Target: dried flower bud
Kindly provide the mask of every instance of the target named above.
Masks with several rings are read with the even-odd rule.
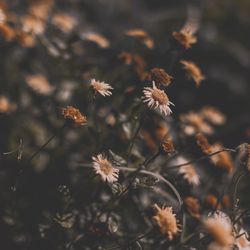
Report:
[[[130,29],[132,30],[128,30],[125,34],[128,36],[134,37],[140,39],[140,40],[147,48],[152,49],[154,46],[154,42],[152,38],[151,38],[147,32],[141,29]]]
[[[69,120],[73,122],[74,124],[79,125],[85,125],[87,123],[87,119],[84,115],[83,116],[79,110],[71,106],[69,106],[67,107],[62,109],[62,114],[64,117],[64,118]]]
[[[207,139],[202,133],[198,133],[196,136],[196,141],[198,146],[199,146],[203,153],[208,154],[210,154],[212,151],[211,145],[209,143]]]
[[[151,69],[148,76],[148,80],[153,81],[157,84],[163,84],[161,85],[166,86],[170,85],[171,81],[172,81],[173,77],[166,73],[164,69],[158,68],[155,68]]]
[[[0,113],[8,113],[16,109],[16,104],[11,103],[8,98],[4,96],[0,96]]]
[[[213,237],[214,241],[214,242],[210,243],[208,249],[228,249],[228,250],[232,248],[234,242],[234,238],[232,234],[232,225],[230,220],[228,216],[222,212],[217,212],[217,213],[210,217],[204,220],[203,224],[206,231]]]
[[[187,76],[190,80],[192,78],[196,84],[196,87],[198,87],[200,86],[200,82],[205,79],[205,78],[200,69],[196,64],[190,61],[181,60],[180,63],[184,65],[184,68],[187,72]]]
[[[197,199],[193,197],[189,196],[184,199],[184,203],[185,203],[187,210],[192,217],[199,219],[201,215],[200,216],[200,211],[201,207],[198,199]]]
[[[192,44],[195,44],[197,42],[197,38],[193,35],[193,32],[187,29],[183,29],[178,32],[173,32],[172,35],[185,49],[191,48]]]
[[[161,145],[161,148],[165,153],[170,154],[174,152],[175,152],[175,148],[172,140],[171,139],[167,139],[166,141],[165,139]]]
[[[215,208],[219,209],[221,208],[221,204],[219,203],[218,205],[218,200],[216,196],[212,194],[208,194],[207,196],[206,194],[205,201],[206,205],[211,208],[213,209]]]
[[[161,233],[167,237],[167,239],[172,240],[178,233],[180,231],[178,223],[176,219],[176,215],[172,213],[172,207],[166,207],[161,208],[156,204],[155,203],[154,207],[156,210],[156,214],[153,218],[157,223],[160,229]]]

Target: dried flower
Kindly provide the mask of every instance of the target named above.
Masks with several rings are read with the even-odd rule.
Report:
[[[182,125],[184,132],[188,135],[192,135],[196,133],[197,132],[201,132],[205,134],[212,134],[214,130],[213,129],[203,118],[199,113],[196,113],[192,111],[190,113],[184,114],[180,116],[180,120],[181,120],[183,124]]]
[[[155,203],[154,207],[156,210],[156,214],[153,218],[157,223],[160,229],[161,233],[167,237],[167,239],[172,240],[178,233],[180,231],[179,226],[176,219],[176,215],[174,213],[173,215],[172,207],[166,207],[161,208],[156,204]]]
[[[210,157],[211,162],[213,163],[218,167],[225,170],[230,173],[233,171],[234,167],[233,161],[231,155],[228,151],[223,151]],[[224,148],[220,143],[217,143],[212,145],[212,152],[215,152],[220,150]]]
[[[184,199],[185,206],[186,205],[187,210],[192,217],[199,219],[201,215],[200,216],[200,211],[201,207],[199,202],[198,199],[197,199],[193,197],[189,196]]]
[[[29,86],[36,92],[43,95],[50,95],[54,91],[54,87],[50,84],[45,76],[40,74],[36,74],[34,75],[27,75],[25,78],[26,81]]]
[[[175,148],[173,142],[169,137],[168,139],[164,140],[161,145],[162,150],[166,153],[169,154],[173,153],[174,151],[175,153]]]
[[[190,163],[189,165],[186,165],[181,167],[180,166],[179,173],[183,175],[183,178],[187,180],[188,183],[193,185],[195,186],[199,185],[200,181],[199,175],[197,173],[194,168]]]
[[[114,168],[111,163],[103,154],[98,154],[95,158],[94,156],[92,157],[93,163],[93,167],[95,170],[96,174],[99,174],[103,180],[104,181],[106,181],[110,183],[116,182],[118,179],[119,173],[119,169]]]
[[[207,206],[213,209],[215,208],[219,209],[221,208],[221,204],[217,202],[219,201],[218,200],[216,196],[212,194],[207,194],[205,198],[205,202]]]
[[[154,46],[154,42],[152,38],[151,38],[147,32],[141,29],[130,29],[132,30],[128,30],[125,34],[129,36],[139,38],[144,45],[150,49],[152,49]]]
[[[13,41],[16,37],[16,30],[15,30],[10,26],[6,24],[0,24],[0,36],[1,36],[7,41]]]
[[[172,81],[173,77],[166,73],[164,69],[158,68],[154,68],[152,69],[151,69],[149,73],[148,78],[150,81],[154,81],[157,84],[163,84],[161,85],[166,86],[170,85],[171,81]]]
[[[175,105],[171,102],[170,102],[168,97],[164,91],[156,87],[154,81],[153,83],[153,87],[145,87],[143,91],[144,95],[142,99],[143,99],[143,102],[146,102],[149,108],[154,109],[159,109],[162,114],[166,115],[166,116],[171,114],[172,112],[169,106],[171,105]]]
[[[209,217],[203,221],[203,224],[206,231],[213,237],[214,241],[214,242],[209,245],[209,249],[225,249],[229,250],[231,249],[234,242],[234,238],[232,234],[232,227],[231,222],[227,215],[222,212],[218,212],[213,215],[213,216]]]
[[[36,43],[35,37],[32,34],[26,33],[22,31],[18,31],[16,34],[16,40],[24,47],[31,48],[29,47],[34,47]]]
[[[35,34],[36,35],[40,35],[44,33],[45,27],[45,22],[42,20],[32,15],[27,15],[21,18],[21,20],[22,30],[27,33]]]
[[[200,82],[205,79],[205,78],[202,73],[200,69],[197,65],[190,61],[182,60],[179,62],[184,65],[184,69],[188,72],[187,73],[188,78],[192,78],[195,82],[197,87],[199,87],[200,86]]]
[[[52,24],[56,26],[57,28],[66,33],[68,33],[72,31],[76,25],[77,23],[76,19],[72,16],[66,13],[60,12],[54,15],[52,19]]]
[[[89,33],[82,35],[83,39],[96,43],[99,47],[104,49],[110,47],[110,43],[103,35],[96,33],[92,33],[94,32],[90,33]]]
[[[135,72],[139,77],[141,81],[145,80],[145,79],[148,74],[145,69],[146,68],[146,64],[145,60],[141,56],[137,54],[134,54],[127,52],[124,51],[120,53],[118,57],[122,60],[123,60],[124,63],[128,65],[132,65],[133,63],[133,68]]]
[[[211,145],[209,143],[207,139],[202,133],[198,133],[196,136],[196,140],[197,144],[201,149],[203,153],[208,154],[210,154],[212,151]]]
[[[192,31],[187,28],[184,28],[178,32],[173,32],[172,35],[185,49],[191,48],[192,44],[195,44],[197,42],[197,38],[193,35],[193,31]]]
[[[84,115],[83,116],[79,110],[71,106],[69,106],[67,107],[62,109],[62,114],[66,120],[67,119],[68,119],[73,122],[77,125],[85,125],[87,123],[87,119]]]
[[[103,96],[111,96],[113,92],[109,91],[113,89],[110,85],[104,82],[101,82],[94,79],[91,79],[91,84],[90,84],[93,89],[95,92],[96,94],[97,92]]]
[[[0,113],[7,113],[12,111],[16,109],[16,105],[10,102],[8,98],[5,96],[0,96]]]
[[[226,119],[225,115],[218,110],[216,108],[207,106],[207,107],[202,108],[201,112],[200,112],[203,117],[213,124],[217,125],[221,125],[225,124],[226,120]]]

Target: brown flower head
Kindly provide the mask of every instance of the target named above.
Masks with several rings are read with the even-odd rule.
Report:
[[[132,30],[128,30],[125,34],[128,36],[135,37],[139,39],[140,39],[140,40],[147,48],[152,49],[154,46],[154,42],[152,38],[151,38],[147,32],[141,29],[130,29]]]
[[[173,77],[166,73],[164,69],[158,68],[155,68],[151,69],[148,76],[148,80],[153,81],[157,84],[162,84],[160,85],[166,86],[170,85],[171,81],[172,81]]]
[[[85,125],[87,123],[87,119],[84,115],[83,116],[79,110],[71,106],[69,106],[67,107],[62,109],[62,114],[64,117],[64,118],[69,120],[73,122],[74,124],[79,125]]]
[[[216,108],[207,106],[207,107],[202,108],[201,112],[200,112],[202,116],[210,122],[215,125],[221,125],[225,124],[226,120],[226,119],[225,115],[218,110]]]
[[[27,75],[25,78],[27,84],[36,92],[43,95],[50,95],[54,91],[54,87],[50,84],[47,78],[43,75],[39,74],[34,74],[36,75]]]
[[[192,217],[199,219],[201,215],[200,216],[200,211],[201,207],[198,199],[190,196],[189,196],[185,198],[184,201],[187,210]]]
[[[229,173],[231,173],[232,172],[234,168],[234,164],[230,152],[226,151],[224,151],[210,157],[211,162],[217,166],[218,167],[225,170]],[[224,148],[220,143],[216,143],[211,146],[212,148],[212,152],[215,152],[220,150]]]
[[[7,41],[11,41],[15,40],[16,36],[16,30],[14,29],[10,26],[6,24],[0,24],[0,36],[1,36]]]
[[[96,43],[99,47],[105,49],[105,48],[109,48],[110,46],[110,42],[102,35],[98,33],[91,32],[91,33],[84,34],[83,33],[82,38],[85,40]]]
[[[209,245],[209,249],[226,249],[228,250],[232,248],[234,242],[234,238],[232,234],[232,227],[231,222],[228,216],[222,212],[218,212],[203,221],[204,229],[213,237],[214,241]]]
[[[219,209],[221,208],[221,204],[219,202],[218,204],[218,199],[215,195],[211,194],[207,194],[205,198],[205,204],[210,208],[215,209],[215,208]]]
[[[52,19],[52,24],[54,25],[63,32],[66,33],[68,33],[72,31],[76,25],[77,24],[77,20],[73,16],[63,12],[59,12],[55,14]]]
[[[160,112],[166,116],[170,115],[172,112],[169,106],[171,105],[175,105],[171,102],[170,102],[168,97],[164,91],[156,87],[154,81],[153,84],[152,88],[150,87],[145,87],[143,91],[144,95],[142,98],[144,103],[145,101],[150,109],[158,109],[159,107]]]
[[[178,233],[180,231],[179,226],[176,219],[176,215],[174,213],[173,215],[172,207],[166,207],[161,208],[156,204],[155,203],[154,207],[156,210],[156,214],[153,218],[156,222],[157,223],[162,234],[166,236],[168,238],[166,239],[172,240]]]
[[[194,36],[192,31],[186,28],[183,29],[178,32],[173,32],[172,35],[185,49],[191,48],[192,44],[195,44],[197,42],[197,38]]]
[[[203,118],[199,113],[196,113],[192,111],[186,114],[182,114],[180,117],[180,121],[181,120],[184,133],[188,135],[192,135],[196,133],[197,132],[201,132],[205,134],[211,134],[215,131],[214,130]]]
[[[95,170],[96,174],[99,174],[103,180],[104,181],[106,181],[110,183],[116,182],[118,179],[119,173],[119,169],[114,168],[109,160],[102,154],[98,154],[95,158],[94,156],[92,157],[93,163],[93,167]]]
[[[7,97],[5,96],[0,96],[0,113],[8,113],[16,109],[16,104],[11,103]]]
[[[188,72],[187,73],[188,78],[192,78],[196,84],[197,88],[198,87],[200,86],[200,82],[205,79],[205,78],[202,73],[200,69],[197,65],[190,61],[182,60],[179,62],[184,65],[184,69]]]
[[[30,33],[36,35],[40,35],[44,33],[45,27],[45,22],[42,20],[32,15],[27,15],[21,18],[21,20],[22,30],[27,33]]]
[[[208,154],[210,154],[212,151],[211,145],[209,143],[207,139],[202,133],[198,133],[196,136],[196,141],[198,146],[199,146],[203,153]]]
[[[173,142],[169,137],[168,139],[164,140],[161,145],[162,150],[166,153],[169,154],[173,153],[174,151],[175,153],[175,148]]]

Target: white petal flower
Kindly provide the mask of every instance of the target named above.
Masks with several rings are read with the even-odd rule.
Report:
[[[97,92],[103,96],[111,96],[112,94],[111,90],[113,89],[110,85],[104,82],[101,82],[94,79],[92,79],[90,84],[94,91]]]
[[[111,163],[104,155],[100,154],[98,154],[95,158],[94,156],[92,157],[93,163],[93,167],[95,170],[96,174],[99,174],[103,180],[104,181],[108,181],[106,182],[112,183],[117,181],[119,176],[119,169],[114,168]]]
[[[175,105],[171,102],[170,102],[168,97],[164,91],[160,89],[155,86],[155,82],[153,80],[153,84],[152,88],[150,87],[145,87],[143,91],[144,96],[142,97],[143,101],[143,102],[147,103],[148,107],[152,109],[158,109],[159,107],[160,112],[166,116],[171,114],[172,112],[169,106],[171,105]]]

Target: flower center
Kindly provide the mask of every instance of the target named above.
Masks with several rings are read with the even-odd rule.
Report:
[[[112,169],[113,169],[111,164],[109,163],[111,162],[106,161],[102,163],[100,167],[101,169],[105,175],[108,175],[112,173]]]
[[[167,104],[169,100],[167,96],[164,91],[158,89],[154,89],[152,92],[152,98],[156,101],[158,101],[161,105],[165,105]]]

